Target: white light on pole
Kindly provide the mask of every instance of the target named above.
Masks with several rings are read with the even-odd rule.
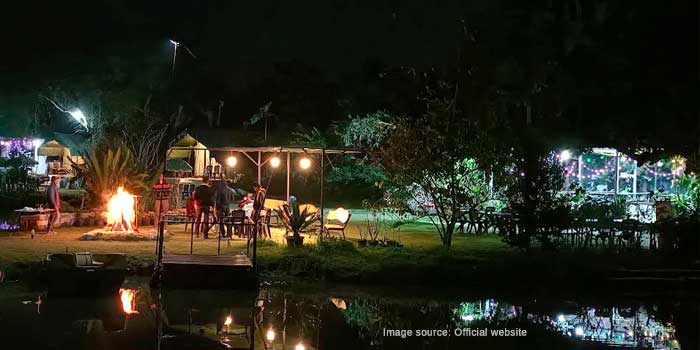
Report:
[[[175,67],[177,54],[177,50],[179,45],[179,43],[171,39],[169,40],[174,46],[173,58],[172,63],[172,75],[173,79],[175,75]]]
[[[87,129],[87,119],[83,112],[79,109],[75,108],[77,109],[71,110],[73,111],[68,112],[71,116],[74,119],[84,127]]]
[[[275,156],[270,159],[270,164],[273,168],[277,168],[280,166],[281,162],[280,158],[276,156]]]

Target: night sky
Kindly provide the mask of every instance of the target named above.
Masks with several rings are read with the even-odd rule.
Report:
[[[31,111],[38,91],[54,84],[114,70],[115,61],[124,66],[117,72],[135,81],[156,68],[164,77],[170,69],[172,50],[169,38],[182,42],[199,57],[195,61],[181,51],[178,57],[177,73],[193,92],[189,99],[203,105],[222,98],[229,101],[227,113],[235,115],[236,124],[255,111],[255,107],[278,96],[266,96],[259,91],[270,90],[261,81],[280,78],[275,64],[294,62],[305,67],[318,82],[319,90],[336,91],[324,98],[338,99],[347,88],[346,79],[362,80],[364,75],[378,73],[369,68],[373,63],[380,67],[412,66],[423,67],[445,65],[453,59],[464,27],[474,28],[491,51],[513,51],[513,56],[535,51],[539,45],[555,47],[562,61],[576,68],[572,73],[577,85],[608,85],[607,79],[629,79],[630,86],[648,83],[652,86],[696,83],[698,76],[698,38],[697,3],[678,1],[623,2],[619,1],[587,1],[577,10],[578,1],[554,1],[551,8],[563,18],[580,15],[591,20],[582,24],[584,35],[577,37],[576,23],[563,24],[560,18],[553,19],[558,24],[543,37],[525,40],[533,23],[550,20],[536,11],[549,5],[549,1],[524,2],[511,0],[444,1],[268,1],[259,3],[227,1],[156,1],[124,0],[90,1],[31,0],[6,2],[0,12],[0,31],[4,36],[0,61],[0,120],[7,125],[16,124]],[[328,113],[329,107],[315,108],[318,113]],[[154,84],[155,78],[141,78],[147,84]],[[647,98],[635,91],[641,101]]]

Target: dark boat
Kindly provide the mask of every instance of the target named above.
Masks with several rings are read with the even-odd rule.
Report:
[[[124,280],[127,272],[126,254],[62,253],[48,254],[46,263],[47,269],[48,291],[49,295],[68,295],[72,296],[93,295],[116,295]]]

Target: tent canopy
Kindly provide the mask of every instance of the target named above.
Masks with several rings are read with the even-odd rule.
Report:
[[[55,140],[50,141],[46,142],[37,149],[38,155],[50,157],[59,157],[70,156],[70,149],[62,144]]]
[[[192,151],[197,150],[205,150],[208,148],[206,146],[198,141],[193,137],[189,134],[187,134],[184,136],[174,144],[168,153],[167,158],[170,159],[186,159],[190,158]]]
[[[181,159],[168,159],[165,166],[165,170],[171,172],[192,172],[193,170],[192,166],[185,161]]]

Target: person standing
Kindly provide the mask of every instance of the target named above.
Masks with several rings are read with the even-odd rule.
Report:
[[[209,183],[209,178],[205,175],[203,178],[203,184],[199,185],[195,190],[194,197],[198,204],[197,209],[197,216],[195,226],[195,235],[199,238],[200,225],[204,239],[208,239],[209,227],[209,217],[211,213],[211,210],[214,204],[213,191]]]
[[[60,176],[55,176],[50,179],[51,184],[47,189],[47,194],[48,208],[53,209],[50,215],[46,233],[49,234],[55,233],[55,231],[53,230],[56,223],[60,218],[61,210],[61,201],[60,197],[59,188]]]
[[[222,221],[222,218],[229,215],[229,207],[234,200],[234,190],[228,186],[225,180],[220,180],[216,185],[215,201],[216,215],[220,223],[220,234],[225,237],[230,237],[231,235],[232,225],[226,225],[227,232],[224,232],[224,225]]]
[[[255,191],[255,195],[253,205],[253,211],[251,217],[252,221],[257,225],[259,224],[258,219],[259,221],[261,211],[264,210],[264,206],[266,198],[266,190],[263,186],[258,183],[255,183],[254,186]]]

